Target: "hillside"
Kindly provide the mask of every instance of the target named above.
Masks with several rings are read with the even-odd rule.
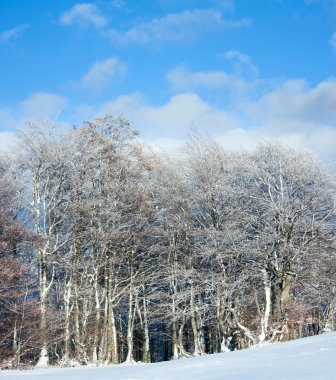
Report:
[[[131,366],[121,365],[96,368],[88,367],[60,369],[56,368],[26,371],[6,371],[0,372],[0,379],[24,380],[28,379],[69,380],[108,380],[188,380],[218,380],[229,379],[242,380],[246,379],[251,380],[263,379],[290,380],[310,379],[327,380],[335,379],[336,369],[336,333],[330,333],[306,338],[286,343],[282,343],[223,354],[218,354],[181,360],[145,365],[140,364]]]

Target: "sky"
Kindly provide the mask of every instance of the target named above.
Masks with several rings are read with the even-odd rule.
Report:
[[[180,144],[191,131],[200,130],[219,140],[228,149],[254,148],[259,142],[271,139],[278,139],[292,146],[311,150],[330,161],[336,159],[336,0],[100,0],[85,2],[66,0],[0,0],[0,149],[13,142],[15,131],[28,121],[51,120],[71,126],[107,113],[120,114],[131,120],[135,128],[140,130],[142,138],[156,148],[170,149]]]

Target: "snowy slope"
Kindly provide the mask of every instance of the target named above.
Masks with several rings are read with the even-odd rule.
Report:
[[[73,368],[55,368],[26,371],[0,371],[0,378],[16,380],[22,379],[41,380],[145,380],[223,380],[227,379],[244,380],[274,379],[281,380],[287,379],[298,380],[302,379],[327,380],[336,379],[336,333],[329,333],[323,335],[306,338],[286,343],[282,343],[235,352],[211,355],[183,360],[179,360],[146,365],[139,364],[135,365],[120,365],[96,368],[89,367]]]

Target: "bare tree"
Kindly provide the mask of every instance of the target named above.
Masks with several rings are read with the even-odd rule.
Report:
[[[247,158],[241,200],[242,219],[244,219],[246,239],[246,261],[260,273],[260,278],[264,291],[264,303],[259,342],[271,337],[278,332],[271,328],[271,321],[286,323],[288,319],[288,310],[287,305],[292,296],[291,291],[295,283],[302,281],[302,275],[304,268],[311,267],[315,260],[319,260],[324,252],[328,251],[333,241],[333,222],[335,213],[334,190],[331,179],[312,156],[305,152],[298,152],[280,145],[271,143],[260,146],[258,150]]]
[[[20,145],[19,168],[22,173],[22,177],[30,191],[25,197],[25,205],[34,226],[34,232],[39,240],[37,252],[39,287],[40,328],[41,342],[41,350],[37,366],[47,366],[49,361],[47,333],[48,329],[47,306],[47,298],[54,283],[56,270],[56,260],[55,255],[63,249],[70,239],[66,229],[65,222],[69,196],[68,173],[68,165],[67,148],[63,137],[55,125],[39,123],[40,124],[29,124],[25,130],[21,132],[20,137],[21,147]]]

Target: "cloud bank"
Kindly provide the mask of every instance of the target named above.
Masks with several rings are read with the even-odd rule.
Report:
[[[142,130],[145,138],[155,144],[161,144],[166,142],[169,146],[178,145],[191,129],[199,129],[207,131],[220,141],[228,149],[252,148],[262,141],[275,138],[296,148],[306,148],[316,152],[326,158],[336,158],[334,143],[336,139],[336,79],[331,78],[311,87],[303,80],[290,80],[283,83],[255,98],[240,98],[239,93],[231,104],[215,107],[211,102],[204,99],[196,91],[182,92],[173,95],[166,103],[159,105],[154,105],[149,102],[140,94],[124,95],[105,103],[94,111],[96,116],[107,112],[121,113],[133,121],[136,127]],[[195,80],[197,85],[213,85],[217,72],[201,75],[189,72],[183,87],[178,80],[181,89],[194,88],[196,84],[191,81]],[[219,79],[223,78],[222,83],[225,87],[228,78],[218,75]]]

